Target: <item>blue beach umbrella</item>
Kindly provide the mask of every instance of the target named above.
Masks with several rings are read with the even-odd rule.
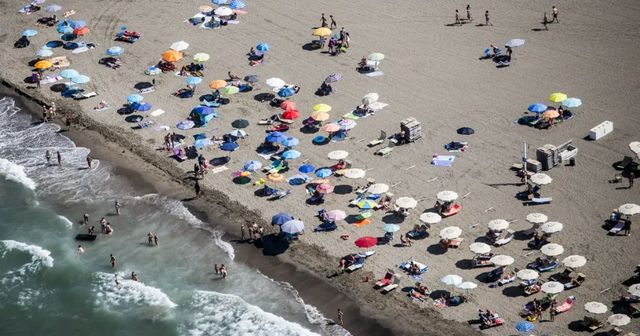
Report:
[[[211,144],[211,142],[210,140],[205,138],[206,139],[199,139],[195,141],[194,142],[194,147],[196,147],[196,149],[202,149]]]
[[[233,0],[229,3],[229,7],[232,9],[241,9],[246,7],[246,4],[240,0]]]
[[[327,168],[321,168],[316,171],[316,176],[320,177],[321,178],[325,178],[330,176],[334,174],[333,173],[331,169]]]
[[[275,131],[268,134],[265,138],[266,141],[271,142],[275,142],[279,143],[287,138],[287,136],[283,133]]]
[[[528,111],[539,114],[540,113],[542,113],[546,111],[548,107],[546,105],[540,103],[536,103],[529,105],[527,109],[529,110]]]
[[[299,139],[298,139],[294,137],[289,137],[281,141],[281,144],[287,147],[293,147],[299,144]]]
[[[196,85],[201,83],[202,82],[202,78],[193,76],[190,76],[186,78],[186,81],[187,85]]]
[[[144,100],[144,98],[142,95],[136,94],[131,94],[127,96],[127,101],[130,103],[136,103],[140,102]]]
[[[220,150],[232,152],[230,151],[235,151],[239,146],[237,143],[233,142],[225,142],[220,146]]]
[[[85,75],[79,75],[72,78],[71,79],[72,82],[76,84],[84,84],[90,82],[90,77],[89,77]]]
[[[295,159],[300,157],[301,155],[302,154],[298,151],[294,150],[288,150],[284,152],[283,152],[281,156],[282,158],[287,159]]]
[[[265,52],[269,50],[270,48],[268,44],[266,43],[260,43],[256,46],[256,50],[263,52]]]
[[[82,20],[78,20],[74,21],[70,20],[68,25],[75,29],[84,27],[86,26],[86,22]]]
[[[57,32],[61,34],[67,35],[72,33],[74,29],[70,26],[66,25],[62,25],[57,28]]]
[[[151,109],[152,105],[148,103],[144,102],[136,102],[131,104],[131,108],[137,111],[141,111],[143,112],[148,111]]]
[[[215,113],[215,111],[213,108],[205,106],[196,106],[192,111],[192,113],[196,113],[205,116]]]
[[[53,4],[46,7],[46,12],[49,13],[54,13],[60,11],[62,8],[62,6],[55,4]]]
[[[530,322],[526,321],[522,320],[524,321],[520,321],[515,324],[515,328],[518,332],[522,333],[529,332],[533,331],[535,329],[535,325]]]
[[[279,212],[281,213],[278,213],[272,217],[272,225],[281,225],[285,223],[290,220],[295,219],[290,214],[283,212]]]
[[[384,224],[382,227],[383,231],[390,233],[396,232],[400,230],[400,226],[396,224]]]
[[[70,79],[79,76],[79,72],[73,69],[66,69],[60,72],[60,76],[64,78],[65,79]]]
[[[243,169],[246,171],[255,171],[259,170],[262,166],[262,163],[258,161],[253,160],[249,160],[251,161],[248,161],[244,164]]]
[[[284,87],[277,91],[278,96],[282,97],[284,98],[293,96],[295,93],[294,89],[290,87]]]
[[[305,164],[301,166],[300,166],[298,170],[302,173],[310,173],[314,171],[315,169],[315,167],[313,165],[309,164]]]
[[[223,5],[228,3],[228,0],[212,0],[212,3],[218,5]]]
[[[107,49],[106,54],[110,56],[120,56],[123,52],[124,54],[124,50],[122,47],[118,46],[114,46]]]
[[[31,37],[36,35],[39,33],[34,29],[27,29],[22,32],[22,36],[29,37]]]
[[[562,102],[562,106],[569,108],[574,108],[578,107],[582,105],[582,101],[580,99],[576,98],[567,98]]]
[[[288,181],[290,185],[300,185],[306,183],[310,180],[309,176],[307,176],[303,174],[297,174],[288,178]]]

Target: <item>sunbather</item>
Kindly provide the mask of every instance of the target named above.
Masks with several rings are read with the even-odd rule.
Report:
[[[411,239],[407,236],[406,239],[401,233],[400,240],[403,246],[407,246],[411,247],[412,243]]]

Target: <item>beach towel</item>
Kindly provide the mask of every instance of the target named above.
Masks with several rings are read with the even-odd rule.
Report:
[[[353,225],[357,227],[362,227],[366,225],[371,223],[371,221],[370,220],[365,218],[360,221],[354,223]]]
[[[150,115],[155,117],[158,116],[159,116],[165,113],[165,111],[161,109],[156,109],[156,110],[150,113]]]
[[[227,24],[232,24],[236,25],[240,23],[240,21],[236,20],[229,20],[228,19]]]
[[[387,103],[379,102],[375,102],[371,104],[370,103],[369,108],[370,108],[374,111],[378,111],[383,109],[385,107],[389,105]]]
[[[225,165],[221,166],[215,167],[210,170],[211,173],[215,174],[228,170],[228,167],[227,167]]]
[[[75,54],[83,53],[89,50],[90,49],[86,46],[81,46],[83,47],[79,47],[72,50],[72,53]]]
[[[59,80],[63,79],[62,77],[56,74],[52,74],[44,77],[40,82],[41,85],[51,84],[56,82]]]
[[[170,127],[166,125],[161,125],[157,127],[154,129],[157,131],[166,131],[170,130]]]
[[[53,65],[54,68],[61,68],[70,66],[70,62],[68,60],[66,56],[57,56],[59,57],[55,57],[48,59]]]
[[[365,75],[369,77],[377,77],[382,76],[385,74],[381,71],[373,71],[375,72],[366,73]]]
[[[450,167],[452,166],[455,159],[455,156],[451,156],[437,155],[438,154],[434,155],[432,159],[431,164],[435,166],[441,166]]]
[[[353,111],[352,111],[348,113],[343,115],[342,118],[347,119],[354,120],[358,120],[360,117],[356,115],[354,115]]]

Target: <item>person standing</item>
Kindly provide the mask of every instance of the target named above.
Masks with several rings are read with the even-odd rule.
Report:
[[[544,12],[543,21],[544,30],[548,31],[549,30],[548,25],[549,21],[548,19],[547,12]]]
[[[628,184],[629,182],[627,189],[629,189],[633,187],[635,177],[635,173],[634,172],[630,172],[628,176]]]
[[[83,225],[87,225],[89,222],[89,215],[88,213],[84,213],[83,216]]]
[[[321,27],[327,27],[327,21],[325,17],[325,15],[326,14],[322,13],[321,18]]]
[[[86,159],[88,167],[88,169],[91,169],[92,167],[92,160],[93,160],[91,156],[89,155],[87,155]]]
[[[83,254],[85,251],[82,246],[83,245],[78,245],[77,250],[77,251],[79,254]]]
[[[150,247],[153,243],[153,235],[150,231],[148,234],[148,244]]]
[[[244,225],[245,224],[241,224],[240,230],[241,232],[241,241],[244,242],[245,240],[246,229]]]
[[[461,22],[458,9],[456,9],[455,12],[455,25],[461,26],[462,25]]]
[[[556,314],[557,302],[556,298],[551,301],[549,312],[550,316],[549,320],[552,322],[553,322]]]
[[[338,317],[338,325],[343,326],[344,324],[344,319],[343,321],[344,315],[342,311],[340,310],[342,309],[338,309],[337,313]]]
[[[509,46],[505,46],[506,50],[506,53],[508,57],[508,60],[511,61],[512,52],[513,52],[511,47]]]
[[[121,207],[120,203],[116,200],[114,204],[115,210],[117,215],[120,215],[120,207]]]
[[[159,246],[159,241],[158,237],[154,232],[153,237],[153,238],[155,246]]]
[[[472,22],[473,21],[471,11],[470,12],[471,8],[469,3],[466,7],[467,20],[470,22]]]
[[[62,159],[61,155],[59,151],[57,151],[57,161],[59,166],[62,166]]]
[[[623,225],[624,235],[626,236],[630,236],[631,220],[629,218],[625,218],[627,219],[624,219],[624,227]]]
[[[199,198],[200,197],[201,189],[200,185],[198,181],[198,180],[195,181],[194,190],[195,194],[195,198]]]
[[[48,114],[49,111],[46,105],[42,105],[42,107],[43,119],[42,117],[43,122],[47,122],[49,121]]]
[[[115,257],[114,258],[113,254],[110,254],[110,261],[112,268],[115,268],[117,263],[117,261]]]
[[[224,264],[221,264],[220,268],[219,269],[220,274],[222,278],[222,279],[226,279],[227,275],[227,272]]]
[[[330,19],[331,21],[330,25],[330,29],[334,29],[337,28],[337,24],[332,15],[330,15]]]
[[[559,12],[557,7],[556,6],[552,6],[552,22],[559,23],[558,16],[558,12]]]
[[[46,150],[45,157],[47,161],[47,165],[50,165],[51,155],[50,151],[48,150]]]
[[[493,26],[493,25],[490,20],[490,17],[489,12],[487,9],[485,12],[485,26]]]

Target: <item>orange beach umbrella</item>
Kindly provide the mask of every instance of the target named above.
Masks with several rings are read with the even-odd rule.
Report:
[[[174,50],[167,50],[169,51],[165,51],[162,55],[162,59],[168,62],[174,62],[178,61],[183,58],[182,53]]]
[[[40,61],[39,61],[34,64],[34,68],[41,70],[49,68],[53,66],[53,65],[50,61],[44,60]]]
[[[209,87],[214,90],[220,89],[223,88],[227,86],[227,82],[224,80],[214,80],[209,83]]]

